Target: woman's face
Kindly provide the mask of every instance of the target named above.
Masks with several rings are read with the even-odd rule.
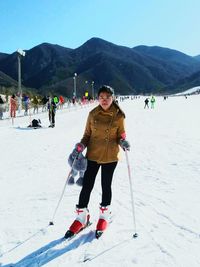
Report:
[[[101,92],[98,99],[99,99],[99,103],[100,105],[104,110],[108,110],[111,105],[113,101],[113,99],[112,95],[106,92]]]

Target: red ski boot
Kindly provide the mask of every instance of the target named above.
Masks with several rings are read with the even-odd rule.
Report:
[[[75,220],[72,224],[69,229],[65,234],[65,238],[68,238],[73,236],[74,235],[75,235],[85,228],[90,224],[89,219],[90,219],[89,210],[86,208],[78,208],[77,206],[76,210],[77,216]]]
[[[103,233],[106,229],[107,228],[110,215],[111,211],[110,213],[110,206],[100,206],[100,214],[98,222],[96,228],[96,238],[99,238]]]

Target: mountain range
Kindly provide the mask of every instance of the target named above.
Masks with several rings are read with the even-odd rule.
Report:
[[[74,73],[77,73],[76,79],[77,95],[82,96],[87,91],[92,95],[92,81],[94,81],[94,90],[96,91],[101,84],[110,84],[115,90],[115,94],[147,94],[151,93],[158,94],[165,94],[179,92],[194,86],[200,85],[200,55],[195,57],[189,56],[176,50],[155,46],[146,46],[142,45],[131,48],[117,45],[99,38],[92,38],[79,47],[75,49],[66,48],[61,46],[47,43],[43,43],[26,51],[26,56],[21,59],[22,85],[28,88],[32,88],[40,94],[61,94],[70,98],[73,94],[74,86]],[[17,52],[10,54],[0,53],[0,86],[17,88],[18,69]]]

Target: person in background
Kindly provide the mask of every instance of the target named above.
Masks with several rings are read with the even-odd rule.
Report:
[[[87,168],[84,174],[82,189],[79,196],[79,200],[76,206],[76,218],[65,235],[65,238],[72,236],[82,230],[89,222],[90,215],[89,213],[88,206],[90,197],[95,181],[97,173],[101,168],[101,176],[102,196],[99,208],[99,219],[96,228],[96,234],[105,230],[108,224],[109,219],[112,194],[111,186],[113,175],[119,159],[119,145],[125,150],[130,150],[130,145],[126,139],[124,124],[125,114],[114,101],[114,91],[110,86],[104,85],[99,89],[98,94],[99,105],[90,112],[87,121],[84,134],[80,142],[76,144],[72,154],[76,155],[78,159],[80,152],[81,154],[86,147],[87,149],[86,155],[87,161]]]
[[[59,102],[59,98],[55,95],[53,98],[55,104],[57,105]]]
[[[42,107],[42,112],[46,111],[48,107],[48,103],[49,99],[47,96],[43,96],[42,101],[41,99]]]
[[[31,101],[33,105],[33,114],[38,113],[39,109],[39,101],[37,96],[34,96],[32,100]]]
[[[24,110],[24,115],[27,116],[28,114],[29,105],[30,101],[29,96],[25,95],[24,95],[23,99],[25,111]]]
[[[4,102],[0,94],[0,120],[4,119],[3,118],[4,104]]]
[[[149,104],[149,99],[147,97],[144,102],[145,102],[144,110],[145,108],[149,108],[148,102]]]
[[[154,109],[155,103],[155,98],[156,97],[152,96],[150,101],[151,103],[151,109]]]
[[[54,98],[50,99],[52,98],[49,98],[48,108],[49,112],[49,119],[50,123],[49,127],[52,128],[56,127],[55,126],[55,120],[56,108],[57,106],[54,100]]]
[[[64,109],[63,108],[65,101],[64,97],[62,96],[60,96],[59,99],[60,109]]]
[[[17,103],[16,96],[13,94],[10,99],[10,116],[11,118],[15,118],[16,116]]]
[[[76,97],[74,96],[73,95],[72,100],[73,105],[77,104],[76,103]]]

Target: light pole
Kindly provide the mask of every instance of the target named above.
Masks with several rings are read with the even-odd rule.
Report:
[[[88,81],[86,79],[85,84],[85,95],[88,100],[89,98],[89,94],[88,85]]]
[[[94,82],[93,80],[91,84],[92,88],[92,95],[93,101],[95,99],[94,88]]]
[[[25,57],[25,51],[21,50],[23,49],[19,49],[17,50],[18,56],[18,91],[20,95],[20,111],[22,108],[22,93],[21,78],[21,59],[24,55]]]
[[[74,78],[73,76],[74,82],[74,93],[73,94],[76,99],[76,93],[77,95],[76,90],[76,81],[77,73],[74,73]]]

